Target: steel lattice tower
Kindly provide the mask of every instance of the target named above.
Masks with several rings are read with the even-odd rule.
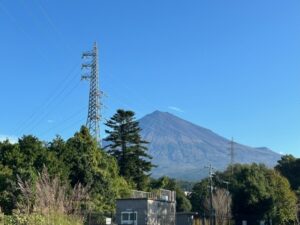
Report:
[[[100,135],[100,121],[101,117],[100,113],[100,109],[101,103],[100,105],[101,92],[99,88],[99,74],[98,55],[98,51],[97,44],[95,41],[92,51],[83,52],[82,57],[84,59],[88,62],[84,62],[82,65],[82,69],[86,69],[86,73],[82,75],[81,79],[86,79],[90,81],[89,100],[88,111],[88,115],[86,125],[89,129],[92,136],[96,139],[100,146],[101,142]]]
[[[235,161],[234,163],[235,157],[234,159],[235,155],[234,146],[235,143],[233,137],[230,142],[230,163],[232,175],[233,175],[233,168]]]

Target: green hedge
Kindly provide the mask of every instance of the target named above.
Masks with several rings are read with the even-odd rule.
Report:
[[[83,221],[82,219],[71,216],[57,214],[53,214],[45,216],[44,215],[36,214],[29,214],[31,215],[23,214],[15,214],[10,216],[6,216],[0,215],[0,224],[3,225],[55,225],[83,225]]]

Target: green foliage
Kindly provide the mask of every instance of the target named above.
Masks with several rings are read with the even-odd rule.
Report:
[[[128,194],[129,192],[129,187],[123,178],[119,176],[118,167],[116,161],[105,152],[99,148],[95,139],[90,134],[86,127],[82,127],[80,132],[75,133],[74,137],[70,138],[65,144],[62,140],[58,139],[51,143],[52,150],[56,152],[58,157],[69,167],[69,179],[73,187],[78,183],[85,185],[90,186],[90,194],[92,201],[91,207],[97,210],[101,210],[102,212],[109,211],[109,212],[114,210],[115,199]],[[64,149],[63,153],[60,149]]]
[[[229,181],[230,183],[228,187],[232,197],[232,215],[238,224],[240,225],[242,220],[247,220],[249,224],[256,224],[260,220],[267,220],[272,219],[274,224],[293,224],[296,220],[296,202],[297,198],[291,189],[288,180],[280,175],[277,171],[270,169],[263,165],[251,164],[253,165],[245,165],[235,164],[232,169],[230,166],[226,171],[216,173],[214,180],[215,187],[218,189],[223,188],[227,188],[223,181]],[[192,210],[207,214],[209,212],[204,208],[205,200],[209,195],[209,184],[208,179],[205,179],[194,185],[190,200],[192,204]]]
[[[300,158],[296,158],[291,155],[284,155],[286,156],[282,156],[281,160],[278,161],[278,165],[274,168],[277,170],[285,177],[288,179],[291,185],[292,189],[296,191],[297,190],[300,188]]]
[[[39,173],[41,173],[44,167],[47,168],[50,176],[58,177],[72,188],[78,183],[89,186],[90,190],[91,201],[90,208],[105,211],[113,211],[114,207],[115,199],[129,194],[129,187],[127,183],[123,178],[119,176],[119,170],[115,159],[99,148],[96,142],[89,133],[87,128],[82,127],[80,132],[75,133],[75,135],[66,141],[58,137],[48,144],[42,142],[32,135],[24,136],[19,140],[17,144],[12,144],[7,141],[0,142],[0,206],[5,214],[11,214],[16,207],[18,202],[22,202],[22,198],[20,191],[17,187],[17,177],[26,182],[33,188]]]
[[[231,171],[225,171],[223,175],[231,180],[230,190],[233,198],[233,205],[232,209],[233,215],[238,221],[245,219],[254,224],[256,221],[264,219],[266,220],[271,219],[278,224],[286,224],[293,223],[296,219],[296,196],[291,190],[288,181],[273,170],[268,168],[263,165],[251,164],[253,165],[236,165],[234,169],[234,173],[232,177],[229,178]]]
[[[12,208],[14,208],[16,201],[15,195],[14,195],[16,191],[16,185],[14,180],[13,171],[8,166],[4,166],[0,164],[0,210],[2,207],[3,212],[7,213],[11,212]]]
[[[193,187],[196,183],[197,182],[188,181],[178,180],[176,181],[178,185],[182,190],[190,192],[192,191]]]
[[[105,140],[110,144],[106,147],[109,149],[109,153],[116,158],[120,169],[120,175],[124,177],[126,180],[131,182],[136,185],[136,189],[142,190],[146,189],[149,181],[149,173],[154,165],[148,160],[152,158],[147,154],[147,147],[145,146],[148,142],[142,140],[139,133],[141,130],[138,123],[134,117],[134,112],[119,109],[117,112],[106,124],[110,129],[109,130],[105,130],[108,136]]]
[[[179,212],[190,212],[192,208],[191,204],[189,200],[185,195],[183,191],[179,189],[174,190],[176,191],[176,211]]]
[[[297,205],[297,199],[295,195],[291,190],[290,192],[290,185],[287,179],[282,177],[279,173],[273,172],[272,177],[269,182],[271,183],[270,185],[272,188],[272,193],[274,205],[277,207],[273,207],[270,213],[272,218],[274,218],[274,221],[279,224],[293,224],[294,221],[296,221],[296,214],[297,208],[296,203]]]
[[[202,213],[208,214],[206,207],[204,205],[204,203],[206,199],[209,195],[209,191],[208,186],[209,188],[209,183],[208,179],[204,179],[200,182],[195,184],[189,197],[192,207],[192,211]]]
[[[43,142],[39,141],[36,137],[30,135],[24,136],[20,139],[17,144],[12,144],[6,141],[0,144],[0,206],[6,214],[11,213],[16,206],[17,202],[20,201],[20,192],[17,187],[17,175],[23,180],[25,180],[30,183],[34,182],[37,176],[37,174],[41,172],[44,166],[48,167],[50,174],[62,174],[62,168],[64,168],[63,162],[59,161],[53,152],[49,151]]]
[[[121,160],[117,156],[117,146],[118,140],[116,140],[116,146],[112,146],[111,151],[116,150],[112,157],[103,150],[100,149],[96,141],[90,134],[87,128],[83,127],[70,138],[66,141],[58,136],[49,143],[42,142],[38,138],[31,135],[24,136],[18,140],[18,143],[13,144],[8,141],[0,142],[0,206],[5,214],[12,214],[13,210],[17,208],[17,205],[25,201],[18,186],[18,178],[33,188],[28,192],[33,193],[40,173],[46,167],[50,177],[54,177],[63,181],[62,186],[66,187],[70,190],[80,183],[85,186],[89,187],[89,192],[90,200],[89,209],[105,212],[114,212],[115,202],[117,198],[128,196],[130,192],[130,184],[139,189],[146,189],[149,184],[149,175],[152,165],[147,154],[146,142],[141,139],[139,132],[138,122],[134,121],[134,113],[130,111],[119,111],[118,112],[121,117],[115,116],[115,125],[117,125],[119,120],[122,123],[126,121],[122,126],[122,146],[125,145],[125,156]],[[112,129],[110,137],[116,137],[113,128],[114,120],[112,119],[110,124]],[[118,169],[121,164],[121,170]]]
[[[292,188],[295,192],[297,196],[298,200],[298,206],[300,203],[300,172],[299,174],[300,168],[300,158],[296,158],[291,155],[284,155],[286,156],[282,156],[281,160],[278,161],[278,165],[274,168],[278,171],[279,171],[282,176],[286,177],[291,185]],[[300,216],[300,207],[298,207],[298,219]]]
[[[17,144],[12,144],[5,140],[0,146],[0,166],[1,170],[0,187],[0,206],[5,213],[11,213],[20,197],[20,193],[16,186],[17,176],[18,176],[31,182],[35,179],[36,172],[40,170],[39,165],[44,162],[45,157],[41,157],[45,151],[41,142],[38,141],[35,137],[31,136],[23,136]]]
[[[164,176],[156,180],[154,178],[151,182],[151,188],[154,189],[166,189],[171,190],[176,192],[176,211],[179,212],[187,212],[191,211],[192,207],[192,206],[189,200],[185,195],[184,191],[180,188],[176,180]]]
[[[2,224],[9,225],[52,225],[56,224],[63,225],[82,225],[84,224],[82,219],[73,216],[69,216],[61,214],[51,214],[47,215],[35,214],[14,214],[10,216],[4,216],[1,222],[1,219],[0,221],[0,225]]]
[[[164,177],[161,177],[157,179],[153,179],[151,180],[151,184],[150,184],[152,189],[164,189],[173,190],[173,191],[178,187],[175,179],[170,178],[166,176],[162,176]]]

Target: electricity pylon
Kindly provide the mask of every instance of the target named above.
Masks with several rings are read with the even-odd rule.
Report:
[[[88,51],[83,53],[81,57],[88,60],[82,64],[82,69],[85,69],[86,74],[85,72],[82,76],[81,79],[88,80],[90,81],[89,100],[88,111],[88,115],[86,125],[88,127],[91,134],[97,141],[99,145],[101,144],[100,131],[100,124],[101,116],[100,112],[101,104],[100,105],[101,93],[102,93],[99,88],[99,72],[98,55],[98,51],[97,44],[95,41],[92,51]]]
[[[234,144],[234,139],[232,138],[230,142],[230,162],[231,172],[233,176],[234,163],[236,162],[234,162],[235,158],[234,155],[235,157]]]

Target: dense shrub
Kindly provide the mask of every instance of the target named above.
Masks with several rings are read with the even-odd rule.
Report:
[[[1,217],[0,224],[11,225],[51,225],[55,224],[64,225],[83,225],[83,223],[82,219],[72,216],[65,215],[59,214],[51,214],[47,215],[35,214],[13,214],[13,215]]]

